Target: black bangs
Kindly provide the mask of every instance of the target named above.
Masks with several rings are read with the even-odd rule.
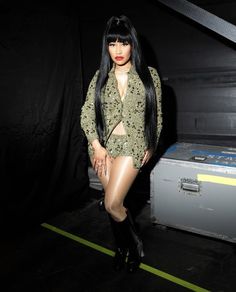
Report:
[[[112,26],[107,34],[106,39],[108,45],[111,41],[112,42],[119,41],[117,42],[132,44],[132,38],[130,34],[130,33],[126,27],[119,25],[115,26]]]

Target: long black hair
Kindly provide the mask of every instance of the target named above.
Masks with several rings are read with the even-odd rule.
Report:
[[[131,62],[143,83],[146,94],[145,117],[145,136],[148,149],[155,149],[157,142],[157,133],[156,129],[157,123],[157,118],[156,95],[152,78],[149,70],[143,58],[138,38],[137,33],[130,20],[125,16],[123,15],[119,17],[113,16],[108,20],[106,28],[103,35],[102,46],[102,53],[98,77],[97,80],[95,92],[95,101],[96,123],[98,135],[101,143],[102,143],[105,131],[105,126],[100,96],[108,77],[108,74],[113,66],[108,50],[109,43],[117,41],[130,44],[132,49]]]

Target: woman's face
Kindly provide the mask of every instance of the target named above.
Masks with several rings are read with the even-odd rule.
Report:
[[[116,41],[117,42],[110,42],[108,46],[108,49],[110,56],[112,60],[116,65],[121,66],[126,64],[130,61],[131,55],[131,45],[128,43],[124,43]]]

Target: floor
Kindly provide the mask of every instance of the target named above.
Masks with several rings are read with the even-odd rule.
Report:
[[[231,292],[236,291],[236,252],[234,244],[216,239],[153,224],[150,218],[150,202],[141,187],[135,201],[142,202],[139,209],[136,213],[136,219],[145,249],[145,255],[139,270],[134,274],[128,274],[126,270],[117,273],[112,270],[112,260],[114,244],[106,212],[99,209],[98,204],[102,194],[99,184],[90,172],[90,194],[86,203],[78,209],[71,211],[65,212],[35,228],[23,236],[14,241],[5,240],[1,241],[1,257],[0,272],[3,277],[2,285],[6,284],[6,288],[0,291],[65,292],[124,292],[129,291],[152,292],[198,291]]]

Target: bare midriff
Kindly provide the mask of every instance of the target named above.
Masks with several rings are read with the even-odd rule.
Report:
[[[112,133],[112,134],[119,135],[126,135],[126,133],[122,120],[114,129]]]

